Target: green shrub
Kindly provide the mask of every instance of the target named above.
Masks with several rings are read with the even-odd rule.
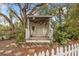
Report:
[[[54,33],[54,37],[55,41],[56,41],[61,44],[66,44],[67,42],[67,36],[66,38],[67,33],[65,32],[60,31],[57,31]]]
[[[79,39],[79,29],[78,25],[74,24],[73,26],[73,21],[71,26],[70,23],[67,22],[66,24],[63,24],[63,26],[59,25],[56,25],[54,31],[54,37],[55,41],[59,42],[61,44],[66,44],[69,38],[69,40],[71,40],[73,40],[71,39],[75,40]],[[68,23],[68,24],[67,25],[67,23]]]
[[[19,27],[18,29],[17,27],[16,34],[16,41],[18,44],[22,44],[25,40],[25,31],[24,27]]]
[[[77,28],[68,28],[67,31],[67,36],[66,34],[67,38],[72,39],[79,39],[79,30],[77,30],[78,26]]]
[[[61,28],[61,25],[57,25],[54,30],[54,37],[55,41],[63,45],[66,44],[67,44],[67,38],[68,40],[67,36],[67,33],[63,25]]]

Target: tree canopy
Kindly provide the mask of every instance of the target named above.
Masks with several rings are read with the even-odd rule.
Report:
[[[53,25],[55,25],[54,28],[54,36],[53,34],[55,41],[56,41],[62,44],[64,44],[61,42],[67,43],[67,39],[71,39],[69,40],[74,39],[79,39],[79,16],[78,18],[79,12],[79,4],[71,4],[59,3],[53,4],[55,3],[51,4],[53,3],[35,3],[37,4],[31,3],[14,3],[10,4],[2,4],[0,7],[3,7],[5,8],[4,6],[8,7],[5,9],[8,11],[5,13],[2,12],[3,10],[4,9],[0,8],[0,13],[0,17],[4,17],[7,22],[9,23],[12,28],[12,29],[16,31],[16,33],[19,33],[20,30],[21,33],[19,34],[20,38],[22,34],[23,35],[22,38],[23,40],[25,29],[26,27],[27,29],[27,23],[28,17],[26,16],[31,15],[51,15],[54,17],[53,21],[54,19]],[[1,10],[2,9],[2,11]]]

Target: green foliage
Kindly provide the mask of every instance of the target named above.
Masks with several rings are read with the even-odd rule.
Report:
[[[41,15],[45,15],[48,14],[49,10],[48,5],[43,5],[45,6],[41,6],[41,8],[40,8],[38,13]]]
[[[72,40],[73,38],[75,40],[79,39],[79,17],[78,16],[79,15],[79,4],[76,5],[75,6],[73,6],[73,8],[71,8],[68,10],[68,17],[63,22],[57,22],[57,24],[55,25],[55,29],[54,29],[54,38],[55,38],[55,41],[59,42],[60,44],[66,44],[69,38],[69,40]],[[64,22],[64,23],[63,22]],[[63,23],[63,24],[62,24]]]
[[[58,12],[57,6],[56,8],[50,7],[47,5],[43,5],[42,7],[41,5],[41,9],[40,7],[38,13],[40,15],[51,15],[56,14],[57,10]]]
[[[54,32],[54,37],[55,41],[56,41],[61,44],[67,44],[67,36],[66,38],[67,33],[65,32],[63,27],[59,26],[56,26]]]
[[[68,28],[67,31],[67,37],[70,39],[79,39],[79,30],[76,28],[70,26],[68,26],[72,28]]]
[[[0,25],[0,40],[10,39],[11,35],[9,32],[10,27],[2,25]]]
[[[68,37],[68,38],[75,39],[79,39],[79,16],[78,18],[79,12],[79,4],[77,4],[72,7],[74,8],[69,9],[68,16],[67,21],[66,19],[66,24],[64,24],[68,27],[66,28],[67,30],[68,35],[67,33]]]
[[[19,26],[17,26],[16,31],[16,42],[19,44],[23,44],[21,43],[25,42],[25,28],[21,25]]]

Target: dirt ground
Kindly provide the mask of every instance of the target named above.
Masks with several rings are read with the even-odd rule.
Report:
[[[54,49],[59,46],[62,46],[57,43],[53,43],[52,45],[50,44],[45,43],[41,44],[36,43],[28,44],[30,43],[22,45],[21,47],[16,44],[16,40],[12,39],[13,40],[4,40],[0,41],[0,56],[25,56],[29,54],[31,55],[35,52],[39,53],[37,52],[44,50],[45,52],[48,48],[51,52],[51,48],[55,48]],[[68,42],[68,44],[74,44],[79,42],[79,40],[77,41],[71,40],[73,41]]]
[[[4,40],[0,41],[0,56],[25,56],[29,54],[31,55],[35,52],[39,53],[37,52],[41,51],[45,49],[49,49],[49,45],[48,44],[46,45],[45,43],[40,45],[40,44],[35,43],[31,44],[27,43],[29,44],[25,44],[21,46],[21,47],[16,44],[16,40],[12,39],[13,40]]]

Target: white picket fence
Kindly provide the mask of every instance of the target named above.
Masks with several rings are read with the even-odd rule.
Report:
[[[32,55],[35,56],[79,56],[79,44],[71,44],[73,45],[69,45],[64,47],[58,47],[55,49],[52,48],[50,53],[48,49],[45,51],[44,51],[37,53],[36,52]],[[26,55],[29,56],[31,55]]]

